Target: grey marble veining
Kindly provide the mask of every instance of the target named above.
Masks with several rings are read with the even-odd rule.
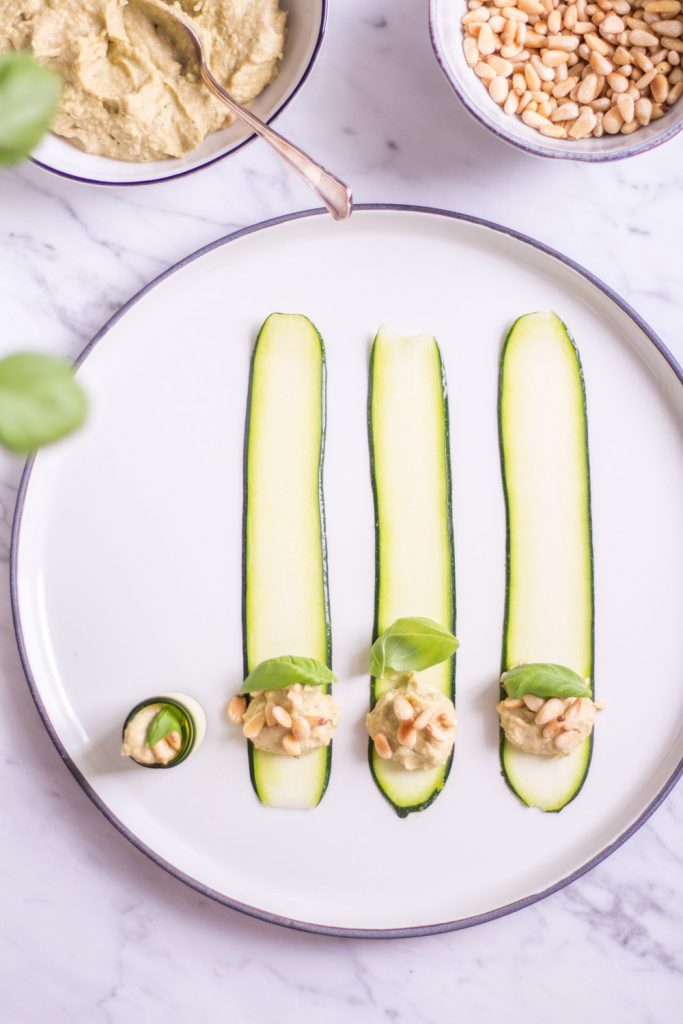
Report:
[[[347,1021],[440,1024],[445,1021],[521,1022],[671,1024],[679,1019],[683,992],[683,902],[681,898],[683,791],[675,792],[631,841],[583,879],[545,901],[508,918],[455,934],[390,942],[350,941],[290,933],[244,918],[191,892],[145,859],[102,818],[62,765],[33,708],[14,643],[7,592],[0,599],[0,788],[0,953],[3,1021],[13,1024],[135,1024],[140,1021],[230,1020],[262,1024],[314,1018],[325,1024]],[[680,227],[683,205],[683,137],[632,161],[598,167],[549,165],[502,146],[461,111],[431,54],[424,5],[413,0],[348,0],[332,3],[327,39],[311,80],[280,121],[282,128],[351,183],[358,201],[405,202],[446,207],[498,221],[538,238],[583,263],[631,301],[681,359],[683,310]],[[0,306],[3,312],[2,352],[24,347],[75,355],[113,312],[153,277],[195,249],[240,226],[311,205],[306,190],[260,145],[251,145],[234,157],[187,179],[155,186],[101,190],[60,180],[30,166],[0,177]],[[0,559],[6,576],[10,526],[20,469],[16,460],[0,457]]]

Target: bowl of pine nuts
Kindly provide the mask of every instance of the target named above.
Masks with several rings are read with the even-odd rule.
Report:
[[[430,0],[430,27],[435,54],[451,86],[470,114],[497,136],[531,154],[550,158],[594,162],[622,159],[642,153],[672,138],[683,126],[683,0]]]

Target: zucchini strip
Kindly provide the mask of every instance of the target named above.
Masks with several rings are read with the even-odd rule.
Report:
[[[326,383],[324,345],[315,327],[304,315],[274,314],[267,318],[258,336],[252,357],[246,426],[243,540],[243,639],[245,676],[264,660],[288,654],[313,658],[332,666],[322,477],[324,452]],[[249,760],[252,783],[260,802],[274,807],[313,808],[320,802],[327,786],[331,762],[331,745],[297,759],[258,750],[249,741]]]
[[[518,319],[512,326],[501,352],[499,387],[499,430],[503,481],[507,516],[507,582],[502,665],[504,671],[524,661],[563,664],[592,681],[594,636],[593,575],[589,466],[585,390],[579,354],[564,324],[554,313],[532,313]],[[592,750],[592,735],[570,756],[551,758],[525,753],[508,742],[501,731],[501,765],[506,782],[524,804],[558,812],[576,796],[586,778]]]
[[[419,616],[432,619],[455,633],[455,600],[448,409],[444,369],[437,341],[431,336],[402,337],[381,326],[374,342],[371,355],[368,421],[376,532],[376,566],[374,639],[399,617]],[[370,767],[377,786],[401,817],[428,807],[443,788],[451,768],[452,754],[445,766],[408,772],[377,756],[371,741],[369,748]],[[419,674],[426,683],[455,700],[455,656]],[[371,679],[371,708],[391,684],[385,679]]]

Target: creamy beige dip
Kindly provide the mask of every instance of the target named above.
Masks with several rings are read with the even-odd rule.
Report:
[[[561,706],[557,720],[562,729],[555,730],[550,722],[540,726],[536,721],[536,712],[525,705],[518,706],[518,702],[508,698],[497,705],[502,728],[508,741],[524,752],[546,756],[566,756],[573,752],[591,733],[595,723],[596,713],[596,706],[590,698],[560,700]],[[569,719],[564,718],[571,706],[576,704],[576,709]],[[561,733],[563,737],[558,746],[557,737]]]
[[[257,748],[271,753],[304,756],[319,748],[330,744],[339,720],[339,707],[335,699],[318,686],[304,686],[298,685],[289,689],[279,688],[253,694],[243,716],[243,731]],[[273,715],[278,715],[276,707],[286,712],[281,725]],[[299,747],[287,749],[287,742],[295,739]]]
[[[372,711],[366,715],[366,726],[368,733],[377,745],[376,736],[381,735],[388,743],[391,751],[390,760],[408,771],[435,767],[446,763],[454,745],[457,724],[453,702],[447,696],[424,683],[416,674],[412,673],[405,677],[403,682],[389,690],[380,697]]]
[[[195,62],[190,60],[164,19],[142,0],[2,0],[0,7],[0,52],[15,49],[30,49],[40,61],[59,73],[64,84],[62,103],[52,130],[87,152],[128,161],[147,161],[181,156],[196,148],[207,135],[234,120],[199,80]],[[279,0],[180,0],[180,6],[191,18],[202,39],[209,67],[239,103],[245,104],[254,99],[277,74],[284,44],[286,14],[280,9]]]

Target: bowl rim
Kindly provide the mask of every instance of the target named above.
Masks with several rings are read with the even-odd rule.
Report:
[[[522,140],[495,123],[478,103],[473,102],[454,77],[437,24],[437,11],[443,0],[429,0],[429,28],[432,46],[438,63],[455,94],[471,116],[501,140],[528,154],[548,159],[592,163],[613,162],[636,156],[654,149],[670,140],[683,130],[683,116],[659,135],[642,142],[635,142],[618,151],[606,152],[597,150],[593,153],[553,150],[541,143]]]
[[[166,175],[138,180],[112,181],[101,178],[93,178],[60,169],[34,156],[29,157],[31,162],[42,169],[61,178],[89,185],[108,187],[127,187],[159,184],[183,178],[219,162],[238,152],[255,140],[258,136],[252,132],[239,142],[227,150],[211,156],[201,163]],[[329,0],[320,0],[321,6],[317,37],[309,59],[292,90],[268,117],[263,120],[270,126],[286,109],[308,79],[317,61],[326,33],[329,5]]]

